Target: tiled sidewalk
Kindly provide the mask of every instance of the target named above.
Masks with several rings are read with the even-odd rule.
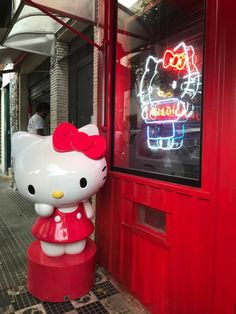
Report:
[[[31,227],[34,222],[36,217],[33,204],[25,200],[15,191],[9,187],[9,181],[6,177],[0,176],[0,313],[8,314],[13,313],[37,314],[44,313],[79,313],[83,314],[96,313],[117,313],[135,314],[148,313],[137,300],[120,288],[105,272],[102,268],[97,267],[96,280],[93,290],[87,295],[77,300],[60,303],[41,302],[33,297],[27,292],[26,285],[26,248],[33,240],[31,233]]]

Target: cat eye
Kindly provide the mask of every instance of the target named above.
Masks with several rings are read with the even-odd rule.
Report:
[[[87,180],[85,178],[81,178],[80,181],[80,185],[83,189],[84,188],[87,186]]]
[[[33,185],[29,185],[28,188],[29,193],[33,195],[35,194],[35,187],[34,189]]]

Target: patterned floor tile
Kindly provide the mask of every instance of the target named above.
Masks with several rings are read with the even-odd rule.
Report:
[[[11,304],[12,299],[7,292],[3,292],[3,290],[0,294],[0,307],[5,307],[9,305],[10,304]]]
[[[0,177],[0,314],[58,314],[74,314],[78,313],[83,314],[89,314],[118,313],[116,314],[146,313],[138,302],[128,294],[121,292],[119,285],[115,282],[112,279],[103,268],[99,267],[96,270],[96,278],[93,290],[85,296],[77,300],[59,303],[42,302],[36,299],[28,293],[26,286],[27,260],[26,255],[28,245],[32,242],[33,238],[31,234],[31,229],[36,217],[33,204],[22,198],[16,191],[9,187],[9,179]]]
[[[0,291],[0,313],[14,313],[14,308],[12,303],[13,301],[12,295],[11,297],[7,292],[8,291]]]
[[[30,294],[27,292],[22,292],[24,293],[19,293],[13,296],[13,298],[14,302],[12,303],[15,311],[33,306],[38,304],[42,302],[41,301],[35,298]]]
[[[42,304],[37,304],[37,305],[23,309],[15,312],[15,314],[46,314],[45,310],[44,309]]]
[[[88,294],[83,297],[80,298],[76,300],[72,300],[71,302],[74,307],[75,308],[79,308],[85,305],[85,304],[87,305],[89,304],[97,301],[97,297],[92,293],[94,292],[89,292]]]
[[[95,285],[103,282],[107,281],[108,279],[106,272],[100,267],[97,267],[96,272]]]
[[[71,302],[68,301],[68,302],[55,303],[45,302],[42,303],[44,308],[46,312],[46,314],[61,314],[69,312],[73,310],[74,310],[74,308]]]
[[[84,306],[78,309],[77,308],[77,313],[82,314],[89,314],[93,313],[100,314],[109,314],[109,313],[102,304],[102,303],[98,301]]]
[[[121,293],[114,295],[104,300],[101,300],[101,302],[108,311],[109,313],[114,314],[142,314],[149,313],[148,311],[143,308],[144,307],[140,305],[140,303],[136,301],[133,297],[127,294]]]
[[[119,293],[119,291],[110,281],[106,281],[96,285],[95,286],[92,291],[98,299],[99,300],[109,297],[117,293]]]

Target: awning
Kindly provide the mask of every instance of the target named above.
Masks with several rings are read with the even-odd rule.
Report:
[[[17,10],[9,28],[1,43],[3,46],[44,55],[51,56],[55,55],[55,35],[63,25],[73,31],[79,36],[90,42],[100,50],[101,47],[87,38],[77,30],[73,29],[70,25],[66,25],[70,18],[91,24],[92,23],[96,23],[95,14],[96,0],[72,0],[68,1],[62,0],[37,0],[33,1],[29,0],[23,0]]]
[[[22,0],[15,14],[10,26],[1,43],[3,46],[24,51],[50,56],[55,56],[55,50],[56,34],[62,26],[68,29],[101,51],[103,47],[81,33],[86,22],[87,25],[97,25],[96,14],[97,0]],[[120,41],[124,47],[124,51],[127,53],[135,52],[140,47],[149,42],[153,35],[153,31],[142,18],[136,15],[132,5],[140,2],[132,0],[119,0],[118,7],[119,12],[118,27],[118,32]],[[77,21],[76,27],[72,27],[71,23],[71,19]],[[156,4],[161,0],[153,0]],[[125,45],[129,43],[127,48]]]
[[[9,72],[9,70],[4,71],[4,67],[5,68],[7,64],[12,63],[14,64],[22,54],[22,52],[21,51],[8,48],[0,46],[0,73],[7,72]]]

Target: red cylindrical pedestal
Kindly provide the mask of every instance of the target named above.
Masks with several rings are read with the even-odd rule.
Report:
[[[65,255],[58,257],[47,257],[42,251],[40,243],[38,240],[34,241],[28,248],[28,273],[27,284],[29,292],[35,297],[43,301],[56,302],[62,302],[69,299],[69,300],[78,298],[89,292],[93,286],[95,278],[95,264],[96,244],[88,238],[85,250],[81,254],[71,255]]]

